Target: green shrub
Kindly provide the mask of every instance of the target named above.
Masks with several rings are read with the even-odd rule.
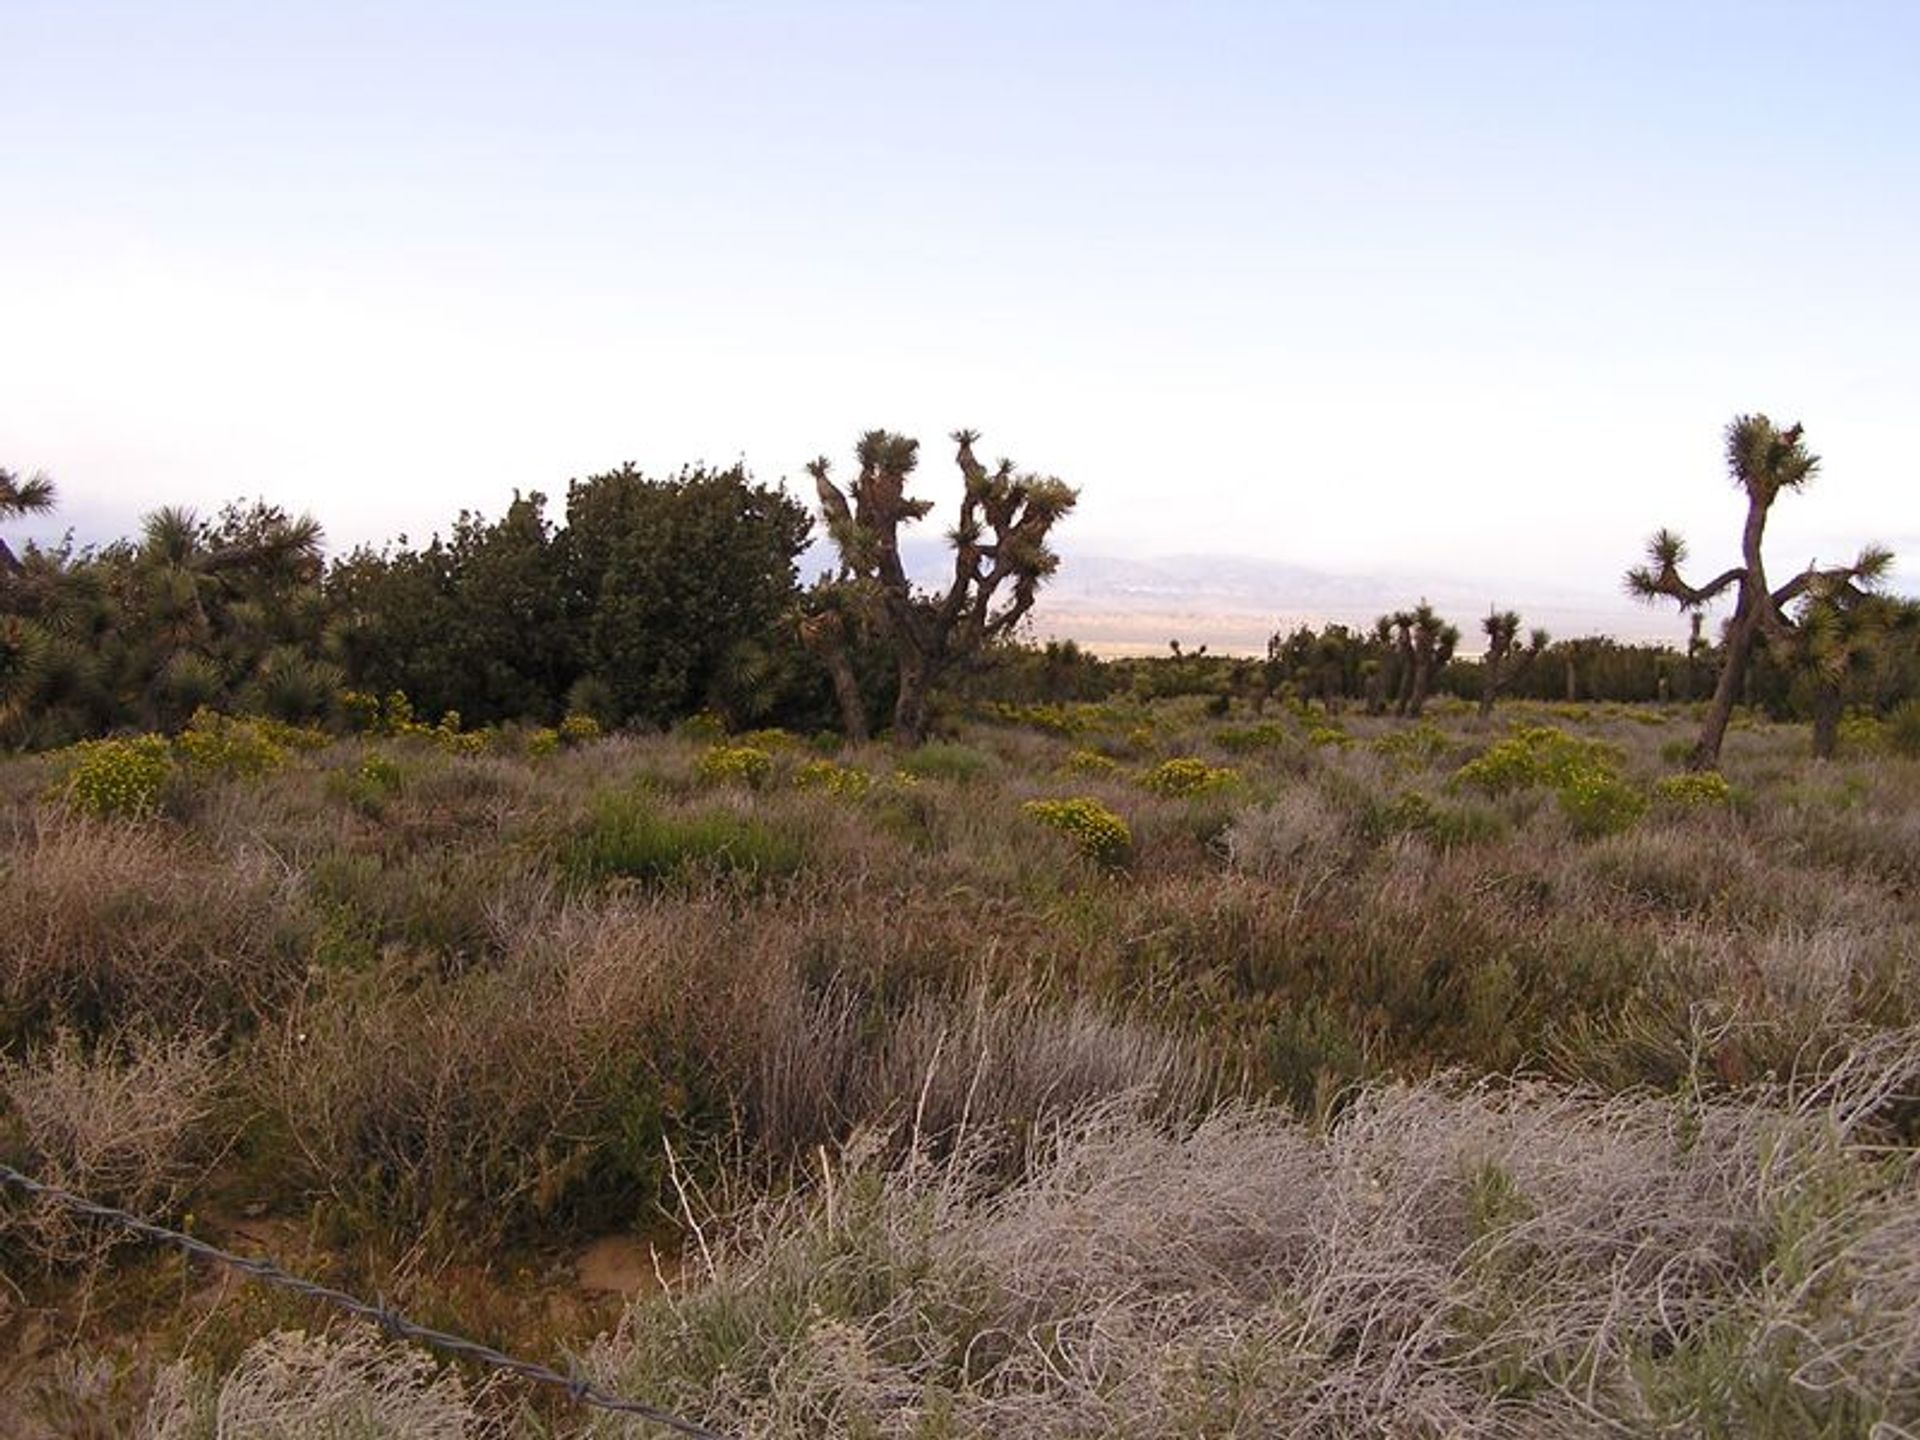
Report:
[[[1306,736],[1308,743],[1316,747],[1332,747],[1344,749],[1354,744],[1353,738],[1344,731],[1334,726],[1326,724],[1317,724],[1308,730]]]
[[[1588,772],[1610,773],[1614,762],[1612,752],[1600,742],[1578,738],[1551,727],[1528,727],[1491,747],[1455,772],[1455,783],[1470,785],[1494,796],[1537,786],[1556,788]]]
[[[1372,810],[1367,819],[1367,827],[1376,837],[1405,833],[1421,835],[1442,849],[1454,849],[1498,839],[1503,832],[1505,824],[1499,814],[1485,808],[1448,804],[1416,791],[1406,791]]]
[[[989,767],[988,757],[971,747],[954,744],[929,744],[910,751],[898,760],[898,769],[908,775],[925,780],[937,780],[967,784],[983,775]]]
[[[1431,724],[1424,721],[1407,729],[1394,731],[1379,736],[1370,742],[1370,747],[1378,753],[1399,761],[1425,764],[1430,763],[1446,753],[1450,745],[1447,736]]]
[[[1195,757],[1175,757],[1162,762],[1144,775],[1140,782],[1143,787],[1157,794],[1169,796],[1189,796],[1226,787],[1238,781],[1238,772],[1226,767],[1214,767]]]
[[[357,811],[376,818],[384,812],[385,802],[403,789],[404,779],[402,768],[391,759],[377,752],[369,752],[353,770],[336,772],[329,780],[329,790]]]
[[[1648,801],[1639,790],[1606,771],[1591,768],[1576,772],[1554,788],[1560,807],[1579,835],[1589,838],[1620,832],[1630,827],[1645,813]]]
[[[696,766],[698,775],[709,784],[741,784],[756,788],[768,779],[772,771],[772,759],[766,751],[754,745],[716,745],[702,754]]]
[[[558,730],[551,728],[539,728],[528,735],[525,744],[525,752],[529,757],[538,758],[556,753],[561,748],[561,738]]]
[[[1060,736],[1075,736],[1111,723],[1115,717],[1107,707],[1088,703],[1064,704],[1060,703],[1018,704],[999,702],[987,706],[987,714],[1005,723],[1028,725]]]
[[[726,725],[720,716],[711,711],[701,711],[682,720],[674,727],[675,733],[687,739],[713,744],[721,742],[727,735]]]
[[[66,752],[71,762],[61,794],[68,807],[79,813],[99,818],[146,818],[156,814],[176,771],[168,741],[162,736],[146,735],[129,738],[82,742]]]
[[[1730,804],[1733,798],[1732,790],[1724,776],[1716,771],[1682,773],[1664,777],[1654,783],[1653,792],[1658,800],[1684,806],[1709,806]]]
[[[1288,728],[1279,722],[1267,721],[1252,726],[1223,728],[1215,733],[1214,741],[1222,749],[1235,753],[1282,747],[1289,741]]]
[[[800,841],[758,820],[721,810],[681,814],[663,814],[647,796],[627,792],[602,798],[585,829],[572,840],[561,857],[562,870],[576,880],[593,882],[616,878],[658,880],[697,870],[739,873],[767,879],[794,872],[804,859]]]
[[[1124,820],[1098,801],[1089,797],[1074,797],[1065,799],[1028,801],[1022,807],[1022,811],[1040,823],[1067,835],[1084,856],[1110,869],[1124,864],[1131,850],[1132,836]]]
[[[593,715],[574,711],[565,716],[558,728],[558,736],[561,742],[568,746],[576,746],[602,738],[604,732],[600,723]]]

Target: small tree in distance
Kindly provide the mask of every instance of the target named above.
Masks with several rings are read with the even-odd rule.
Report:
[[[973,455],[978,433],[964,429],[953,434],[964,485],[959,522],[949,536],[954,548],[953,577],[943,592],[922,592],[908,578],[900,550],[900,526],[924,518],[933,502],[906,496],[906,484],[917,464],[919,441],[881,429],[863,434],[856,451],[860,471],[845,492],[830,478],[830,462],[822,456],[809,465],[846,582],[867,592],[874,616],[896,644],[899,685],[892,730],[897,743],[917,747],[926,737],[930,690],[954,663],[1011,632],[1032,609],[1040,583],[1057,568],[1058,558],[1047,543],[1054,525],[1074,507],[1078,494],[1058,479],[1017,472],[1004,458],[991,471]],[[816,648],[836,638],[816,631],[812,638]]]
[[[1519,632],[1520,616],[1514,610],[1490,612],[1482,621],[1482,628],[1488,639],[1488,646],[1483,662],[1483,685],[1479,709],[1480,718],[1485,719],[1491,715],[1498,693],[1508,677],[1508,661]]]
[[[1869,588],[1884,578],[1892,563],[1891,553],[1880,546],[1867,546],[1852,565],[1822,570],[1812,565],[1776,590],[1768,587],[1762,547],[1770,507],[1783,491],[1801,489],[1818,471],[1820,460],[1804,446],[1802,425],[1779,430],[1765,414],[1738,415],[1726,428],[1725,443],[1728,471],[1749,502],[1740,545],[1742,561],[1701,586],[1690,585],[1679,572],[1688,550],[1679,534],[1662,528],[1648,542],[1648,563],[1626,573],[1628,592],[1647,600],[1674,599],[1682,610],[1696,611],[1732,590],[1736,609],[1727,625],[1722,666],[1714,694],[1687,766],[1698,771],[1716,768],[1734,704],[1739,697],[1756,643],[1763,634],[1785,639],[1796,628],[1785,616],[1786,607],[1803,596]]]

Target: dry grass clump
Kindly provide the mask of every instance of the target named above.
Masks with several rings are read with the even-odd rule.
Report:
[[[725,888],[703,898],[675,895],[536,911],[509,939],[503,961],[391,993],[344,976],[314,988],[249,1067],[273,1143],[289,1156],[284,1173],[300,1192],[326,1194],[353,1216],[407,1222],[442,1216],[472,1233],[547,1233],[621,1223],[651,1212],[665,1194],[667,1145],[686,1151],[725,1145],[777,1169],[862,1123],[918,1115],[929,1138],[963,1126],[1015,1140],[1061,1105],[1136,1091],[1165,1106],[1193,1103],[1202,1069],[1188,1047],[1153,1027],[1109,1018],[1090,1005],[988,997],[900,974],[873,977],[904,992],[864,990],[851,966],[830,978],[817,968],[821,932],[741,914]]]
[[[1291,879],[1312,882],[1338,871],[1349,858],[1350,842],[1346,818],[1314,788],[1296,785],[1269,804],[1242,811],[1229,826],[1223,837],[1227,857],[1236,870],[1268,880]]]
[[[7,1125],[19,1143],[15,1163],[49,1184],[150,1217],[174,1214],[226,1147],[215,1120],[227,1071],[208,1036],[184,1034],[167,1038],[138,1033],[87,1050],[72,1032],[63,1032],[16,1057],[0,1057],[0,1089]],[[67,1264],[99,1258],[124,1237],[48,1202],[28,1205],[0,1224],[0,1235],[43,1264]]]
[[[248,851],[208,856],[162,827],[57,820],[47,816],[16,841],[0,874],[0,906],[9,918],[9,942],[0,949],[0,1040],[32,1038],[61,1023],[96,1037],[129,1022],[152,1027],[244,1023],[268,1009],[305,973],[305,925],[293,876],[270,855]]]
[[[484,1398],[417,1348],[386,1342],[363,1326],[332,1336],[310,1336],[298,1331],[276,1331],[251,1344],[231,1371],[216,1380],[199,1372],[190,1361],[181,1360],[159,1372],[140,1432],[145,1440],[443,1440],[484,1440],[509,1433],[504,1425],[485,1414]]]
[[[1053,1131],[1024,1181],[997,1191],[963,1150],[939,1166],[918,1155],[885,1172],[850,1153],[809,1198],[773,1202],[746,1219],[698,1288],[640,1302],[590,1360],[599,1375],[745,1436],[911,1434],[968,1436],[1810,1434],[1855,1435],[1920,1419],[1920,1267],[1910,1243],[1920,1231],[1920,1196],[1878,1157],[1871,1117],[1915,1083],[1920,1037],[1904,1035],[1809,1091],[1688,1102],[1522,1087],[1396,1086],[1365,1092],[1323,1137],[1272,1111],[1229,1109],[1182,1130],[1096,1109]]]

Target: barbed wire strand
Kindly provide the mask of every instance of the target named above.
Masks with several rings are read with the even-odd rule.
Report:
[[[470,1339],[421,1325],[380,1303],[370,1303],[348,1293],[296,1276],[268,1260],[238,1255],[194,1237],[36,1179],[0,1163],[0,1182],[88,1217],[108,1221],[130,1231],[335,1308],[378,1325],[390,1335],[520,1377],[529,1382],[559,1388],[578,1404],[622,1415],[633,1416],[696,1440],[729,1440],[724,1436],[672,1412],[603,1391],[577,1375],[568,1375],[541,1364],[520,1359]]]

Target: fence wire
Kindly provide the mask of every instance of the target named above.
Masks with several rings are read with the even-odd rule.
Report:
[[[374,1323],[389,1334],[539,1384],[558,1388],[582,1406],[637,1418],[695,1440],[729,1440],[724,1436],[674,1413],[604,1391],[577,1375],[568,1375],[541,1364],[520,1359],[478,1342],[416,1323],[381,1303],[370,1303],[348,1293],[296,1276],[267,1260],[238,1255],[194,1237],[46,1183],[0,1163],[0,1182],[88,1217],[110,1222],[127,1230]]]

